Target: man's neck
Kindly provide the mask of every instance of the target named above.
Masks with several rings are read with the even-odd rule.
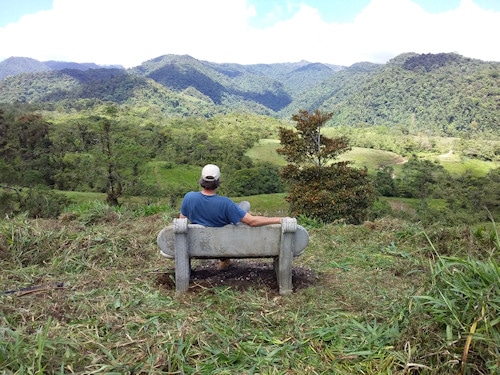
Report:
[[[201,191],[202,194],[204,195],[211,196],[216,195],[216,190],[208,190],[203,188]]]

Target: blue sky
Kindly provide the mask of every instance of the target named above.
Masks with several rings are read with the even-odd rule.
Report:
[[[188,54],[198,59],[216,62],[231,62],[244,64],[290,62],[303,60],[343,65],[349,65],[361,61],[384,63],[401,53],[408,52],[425,53],[456,52],[468,57],[494,61],[500,61],[497,37],[500,33],[500,0],[168,0],[0,0],[0,61],[11,56],[31,57],[41,61],[54,60],[116,64],[131,67],[164,54]]]
[[[369,0],[308,0],[302,2],[318,9],[325,22],[352,22],[358,13],[372,1]],[[254,20],[254,25],[259,26],[268,26],[270,21],[277,20],[272,16],[290,16],[292,11],[296,10],[301,2],[297,1],[293,2],[270,0],[253,0],[251,2],[259,13],[265,17],[259,17]],[[414,0],[413,3],[417,4],[429,13],[436,14],[458,8],[460,4],[460,0]],[[500,0],[478,0],[474,2],[484,8],[500,11]]]

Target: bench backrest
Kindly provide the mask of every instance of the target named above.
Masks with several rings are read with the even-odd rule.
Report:
[[[158,236],[157,243],[164,254],[175,255],[175,237],[184,234],[190,257],[206,258],[227,257],[240,258],[263,257],[275,257],[280,255],[282,238],[285,232],[292,236],[291,249],[294,257],[302,254],[309,241],[309,237],[306,230],[296,223],[296,219],[284,218],[282,224],[274,224],[258,227],[251,227],[245,224],[233,225],[227,225],[223,227],[206,227],[195,224],[187,224],[186,219],[175,219],[172,226],[164,228]]]
[[[188,234],[187,239],[190,256],[197,257],[245,257],[261,257],[278,256],[280,252],[281,234],[281,225],[275,224],[257,228],[244,225],[233,225],[217,228],[209,228],[198,225],[188,225]]]

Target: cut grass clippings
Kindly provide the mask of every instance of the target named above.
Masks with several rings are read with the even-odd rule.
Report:
[[[358,226],[335,224],[309,229],[310,243],[303,256],[294,259],[294,294],[282,298],[269,280],[272,270],[259,260],[239,260],[242,270],[254,269],[251,277],[241,279],[229,275],[225,277],[206,261],[193,262],[194,276],[188,293],[176,297],[174,281],[174,262],[159,256],[156,240],[157,232],[170,222],[171,213],[160,213],[146,217],[133,214],[125,210],[112,214],[105,207],[95,206],[92,214],[83,211],[59,220],[30,220],[20,217],[0,221],[1,287],[5,292],[0,297],[0,366],[6,374],[39,373],[112,374],[355,374],[405,374],[411,369],[427,369],[428,374],[457,373],[459,366],[448,365],[450,372],[426,360],[426,356],[413,343],[423,339],[433,340],[433,335],[419,336],[419,327],[426,327],[425,320],[408,320],[413,296],[424,293],[430,273],[429,263],[441,248],[442,231],[424,236],[420,226],[393,219],[385,219]],[[456,251],[472,252],[470,238],[455,237]],[[206,269],[214,281],[218,274],[224,282],[212,283],[203,274]],[[471,348],[468,365],[474,366],[477,355]],[[30,286],[41,286],[33,291],[20,290]],[[463,233],[449,231],[451,237]],[[432,247],[427,238],[437,242]],[[416,334],[411,340],[408,331]]]

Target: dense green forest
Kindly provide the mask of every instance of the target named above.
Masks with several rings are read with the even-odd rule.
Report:
[[[477,134],[489,138],[498,136],[498,112],[500,104],[500,63],[472,59],[453,53],[425,54],[406,53],[396,57],[385,64],[359,63],[344,67],[308,62],[252,65],[220,64],[197,60],[189,56],[167,55],[155,58],[131,69],[54,69],[47,65],[32,67],[34,63],[31,59],[23,71],[19,67],[24,60],[0,62],[0,77],[5,77],[0,83],[0,103],[32,103],[46,109],[54,108],[77,109],[99,106],[106,102],[143,108],[144,111],[158,111],[167,116],[180,116],[199,115],[208,117],[221,113],[242,112],[260,114],[288,120],[301,109],[311,111],[317,109],[333,113],[329,126],[383,126],[400,128],[412,133],[423,131],[437,135],[466,137]]]
[[[236,171],[245,170],[249,173],[263,174],[262,178],[270,181],[265,184],[258,184],[243,192],[258,194],[283,191],[283,187],[277,182],[277,167],[254,165],[246,153],[262,136],[271,137],[278,124],[277,120],[251,115],[238,115],[216,116],[209,119],[202,117],[177,118],[153,117],[149,118],[139,117],[135,111],[108,105],[93,111],[53,116],[29,112],[25,113],[19,108],[0,111],[0,132],[1,136],[0,153],[1,172],[0,181],[10,194],[15,190],[14,186],[27,187],[41,186],[62,191],[90,191],[108,193],[108,203],[118,204],[118,199],[123,195],[145,196],[151,199],[178,195],[196,187],[196,180],[190,185],[179,186],[155,179],[153,166],[169,169],[176,165],[201,166],[207,163],[218,162],[229,180]],[[233,180],[233,193],[238,194],[238,183]]]
[[[167,200],[172,207],[184,193],[197,188],[195,177],[188,183],[185,179],[167,178],[160,171],[197,168],[207,163],[216,163],[222,167],[225,181],[221,188],[222,193],[236,197],[262,194],[285,193],[288,189],[287,183],[281,177],[282,161],[257,161],[248,156],[261,139],[277,139],[279,129],[295,129],[290,124],[270,117],[248,114],[217,115],[209,118],[193,116],[182,118],[170,118],[159,114],[147,115],[134,108],[109,104],[79,112],[35,111],[29,106],[4,106],[0,113],[0,172],[2,208],[3,213],[25,211],[42,196],[54,198],[54,208],[48,215],[56,215],[68,202],[57,199],[61,195],[36,192],[42,188],[52,191],[71,191],[105,193],[108,204],[118,205],[127,197],[142,197],[149,202]],[[477,148],[485,162],[493,166],[481,173],[467,168],[458,173],[451,173],[442,164],[429,157],[443,152],[443,146],[433,138],[401,134],[395,129],[384,127],[366,129],[333,127],[322,130],[337,139],[346,138],[346,151],[352,146],[396,152],[404,162],[385,163],[381,160],[374,169],[367,170],[370,179],[362,184],[372,184],[379,197],[413,199],[419,202],[413,214],[416,220],[458,222],[474,222],[487,220],[489,213],[498,214],[500,206],[498,194],[500,179],[498,167],[499,143],[488,140],[455,140],[454,148],[467,143],[463,150],[454,150],[465,158],[478,155],[467,155],[466,150]],[[393,214],[388,201],[378,199],[364,219]],[[432,205],[433,200],[444,202],[437,207]],[[35,209],[33,215],[46,215]]]

